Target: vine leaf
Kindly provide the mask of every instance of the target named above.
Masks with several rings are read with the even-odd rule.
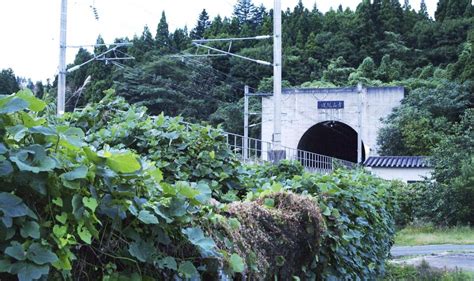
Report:
[[[92,235],[90,232],[83,224],[79,224],[77,228],[77,232],[80,238],[86,243],[90,245],[92,242],[91,237],[92,239]]]
[[[38,265],[31,263],[24,262],[20,262],[12,265],[10,272],[14,274],[17,274],[18,278],[19,281],[29,281],[36,280],[40,279],[43,275],[47,275],[49,272],[49,266],[47,265]]]
[[[150,212],[146,210],[142,210],[139,212],[138,219],[141,221],[146,224],[158,224],[158,219]]]
[[[94,198],[83,197],[82,201],[84,205],[84,206],[91,210],[93,212],[95,212],[96,208],[97,208],[98,204],[97,200]]]
[[[86,178],[88,170],[89,169],[85,166],[80,166],[69,172],[62,174],[61,177],[66,180],[71,181],[79,179],[83,179]]]
[[[107,159],[106,162],[109,167],[114,171],[120,173],[132,173],[136,172],[141,169],[141,166],[136,157],[133,153],[128,152],[128,153],[117,154],[107,155]]]
[[[58,259],[57,255],[55,254],[50,250],[42,246],[38,243],[33,243],[29,248],[27,254],[27,258],[37,264],[41,265],[56,262]]]
[[[7,97],[9,98],[0,99],[0,114],[7,114],[17,112],[25,109],[28,107],[28,103],[25,101],[19,98],[13,97],[15,98]]]
[[[149,249],[153,249],[153,245],[144,241],[140,239],[140,240],[131,243],[128,250],[130,254],[134,257],[135,257],[142,262],[146,262],[150,257],[152,253]]]
[[[46,171],[52,171],[56,167],[56,163],[54,159],[46,155],[46,151],[42,146],[38,145],[33,145],[13,153],[10,157],[10,160],[16,163],[18,167],[21,171],[29,171],[35,173]]]
[[[168,268],[176,271],[177,269],[177,265],[176,260],[172,257],[168,256],[164,258],[159,260],[158,263],[159,267],[162,268]]]
[[[187,228],[182,230],[182,233],[186,235],[191,243],[199,248],[203,256],[208,257],[206,256],[216,255],[215,249],[216,245],[214,241],[210,238],[209,237],[205,237],[203,231],[199,228]]]
[[[185,278],[189,278],[190,279],[199,277],[199,274],[197,270],[193,264],[189,261],[181,262],[178,270],[179,274],[180,272]]]
[[[67,226],[64,226],[54,225],[53,230],[54,235],[59,238],[62,238],[67,232]]]
[[[17,217],[21,217],[32,213],[24,203],[23,203],[22,199],[12,194],[4,192],[0,192],[0,211],[3,212],[3,216],[1,218],[3,222],[8,228],[12,226],[12,218]]]
[[[39,224],[33,221],[27,221],[29,222],[25,222],[23,226],[20,230],[20,233],[23,238],[32,237],[30,238],[39,239],[40,237],[40,228]]]
[[[234,253],[235,254],[232,254],[229,261],[231,268],[234,272],[242,273],[244,271],[245,267],[245,265],[242,258],[238,255]]]
[[[19,243],[15,241],[13,241],[12,243],[11,241],[11,246],[7,247],[4,252],[7,255],[16,259],[17,260],[22,261],[26,260],[26,253],[23,248],[23,246]]]
[[[42,111],[46,106],[45,102],[35,97],[32,91],[28,89],[24,89],[16,93],[16,98],[17,97],[23,100],[28,103],[27,104],[28,108],[33,111],[38,112]]]
[[[6,176],[10,174],[14,171],[13,167],[9,161],[7,160],[3,161],[0,161],[0,177]]]
[[[2,143],[0,143],[0,155],[5,154],[7,151],[8,153],[8,150],[4,144]]]
[[[21,141],[25,136],[28,131],[28,128],[22,125],[15,125],[17,126],[9,127],[8,126],[7,131],[12,137],[13,135],[13,139],[17,142]]]

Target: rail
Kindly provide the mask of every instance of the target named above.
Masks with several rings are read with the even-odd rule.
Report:
[[[245,138],[244,136],[219,130],[226,138],[227,144],[229,147],[243,163],[259,164],[267,162],[275,162],[274,155],[275,150],[272,143],[249,137]],[[278,151],[280,155],[279,160],[283,159],[288,160],[299,161],[307,171],[319,173],[329,173],[338,167],[344,167],[350,169],[355,168],[357,164],[349,161],[311,152],[283,146],[279,146]],[[189,130],[191,126],[204,126],[183,121],[180,122],[185,125],[187,130]]]
[[[338,167],[354,168],[357,163],[311,152],[283,146],[280,146],[278,149],[281,159],[292,160],[300,162],[308,172],[329,173]],[[228,145],[233,152],[240,158],[242,162],[251,163],[274,162],[274,152],[275,150],[272,143],[253,138],[246,138],[240,135],[231,133],[225,133]]]

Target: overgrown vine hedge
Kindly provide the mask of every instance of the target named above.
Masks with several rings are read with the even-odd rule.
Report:
[[[320,249],[314,257],[309,267],[305,269],[306,274],[305,278],[323,280],[360,280],[373,279],[384,274],[384,260],[388,258],[395,231],[394,216],[399,209],[394,188],[398,183],[385,181],[370,175],[363,170],[355,170],[351,171],[340,169],[329,175],[304,173],[301,164],[284,161],[278,165],[270,166],[252,167],[245,181],[250,190],[246,197],[250,199],[264,195],[270,191],[289,191],[301,194],[307,194],[318,198],[320,211],[325,221],[325,230],[322,234]],[[251,188],[259,185],[261,188]]]
[[[44,102],[35,98],[31,92],[23,91],[14,95],[0,97],[0,218],[0,280],[14,274],[21,280],[35,280],[47,275],[52,279],[95,280],[99,279],[137,276],[163,280],[177,277],[188,278],[199,276],[197,268],[204,265],[200,255],[207,257],[220,257],[213,240],[208,237],[196,223],[201,219],[212,219],[212,215],[206,216],[206,205],[211,196],[211,189],[207,183],[176,181],[171,184],[162,182],[163,174],[155,164],[126,149],[111,148],[106,145],[96,148],[87,144],[82,129],[60,125],[54,125],[38,115],[45,107]]]
[[[143,108],[128,105],[110,92],[102,102],[60,119],[44,111],[45,105],[27,90],[0,98],[0,279],[36,280],[41,278],[75,280],[150,280],[250,278],[297,277],[304,279],[371,279],[381,274],[393,238],[392,199],[389,183],[374,178],[361,171],[339,171],[330,175],[304,174],[301,166],[296,163],[283,162],[278,166],[245,167],[240,165],[226,145],[221,131],[196,125],[185,125],[181,119],[162,116],[151,118]],[[260,233],[258,240],[251,234]],[[285,256],[296,258],[286,261]]]

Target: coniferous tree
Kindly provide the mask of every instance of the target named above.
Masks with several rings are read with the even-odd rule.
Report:
[[[429,17],[429,16],[427,8],[425,1],[426,0],[421,0],[420,7],[420,9],[418,13],[422,18],[424,18],[428,19]]]
[[[186,30],[185,29],[177,28],[171,37],[172,39],[171,49],[175,51],[182,51],[188,48],[190,44],[190,41]]]
[[[241,26],[245,24],[251,24],[255,23],[253,22],[255,18],[256,8],[252,2],[252,0],[238,0],[237,4],[234,7],[233,16],[238,19],[239,25]]]
[[[209,35],[214,37],[222,33],[225,33],[224,27],[225,25],[221,17],[219,15],[217,16],[216,16],[210,25],[206,32],[206,34],[210,34]]]
[[[206,10],[204,9],[203,9],[198,18],[196,28],[191,31],[191,37],[194,39],[201,39],[203,38],[205,33],[210,26],[211,24],[209,20],[209,16]]]
[[[10,67],[9,69],[5,69],[0,72],[0,95],[8,95],[17,92],[20,88],[14,73],[12,69]]]
[[[439,0],[437,4],[437,8],[435,12],[435,17],[436,21],[442,22],[445,18],[447,10],[447,8],[449,0]]]
[[[407,11],[411,10],[411,6],[409,0],[404,0],[403,10],[406,11]]]
[[[163,53],[169,53],[171,49],[169,29],[168,24],[166,18],[165,12],[163,10],[162,15],[160,21],[157,27],[157,31],[156,33],[155,40],[158,50]]]

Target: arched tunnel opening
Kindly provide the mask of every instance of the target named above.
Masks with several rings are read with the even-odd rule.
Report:
[[[298,145],[298,149],[328,156],[357,163],[357,132],[349,126],[341,122],[335,121],[326,121],[317,124],[310,128],[302,137]],[[361,145],[362,149],[362,163],[365,159],[365,154],[363,141]]]

